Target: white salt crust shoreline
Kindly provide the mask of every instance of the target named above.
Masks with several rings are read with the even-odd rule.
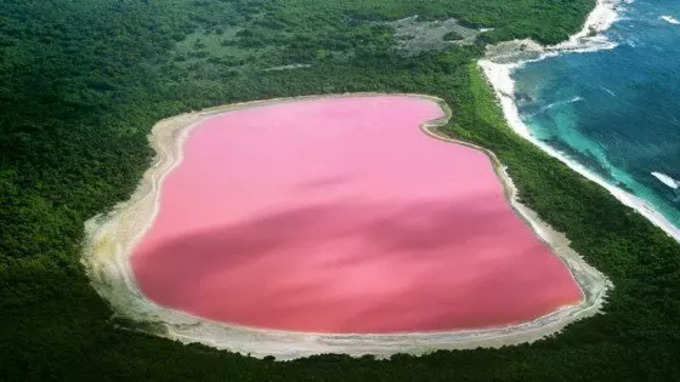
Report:
[[[280,360],[288,360],[326,353],[337,353],[358,356],[372,354],[379,358],[386,358],[397,353],[424,354],[441,349],[471,349],[479,347],[493,348],[535,341],[559,332],[570,323],[599,313],[612,284],[604,275],[589,265],[569,247],[569,243],[564,235],[553,230],[532,211],[518,201],[516,188],[493,153],[480,147],[438,135],[434,130],[449,120],[451,113],[445,103],[438,98],[420,95],[359,93],[341,95],[301,97],[227,105],[181,115],[158,122],[153,128],[149,139],[157,154],[153,165],[146,172],[138,188],[128,201],[118,204],[109,214],[96,216],[86,222],[86,241],[82,261],[96,291],[111,304],[115,317],[132,320],[136,323],[133,329],[186,343],[199,343],[257,357],[273,356]],[[158,305],[146,298],[136,285],[129,260],[134,247],[152,223],[159,208],[159,193],[164,177],[182,161],[182,145],[190,130],[206,119],[224,112],[276,103],[334,97],[391,96],[396,95],[424,98],[440,105],[447,115],[443,118],[423,124],[423,132],[435,138],[475,148],[487,154],[504,186],[506,195],[514,210],[554,252],[568,268],[585,296],[580,304],[565,307],[531,321],[519,324],[489,329],[381,334],[333,334],[298,332],[254,328],[217,322]]]
[[[609,183],[601,177],[566,155],[532,136],[529,129],[521,119],[514,97],[515,84],[511,76],[512,72],[526,63],[540,60],[567,52],[583,53],[616,48],[616,44],[609,41],[600,33],[610,28],[618,18],[617,8],[622,2],[618,0],[598,0],[598,4],[588,17],[582,30],[563,43],[546,47],[530,40],[518,40],[499,44],[488,48],[486,57],[478,62],[488,80],[495,92],[508,124],[516,133],[537,146],[545,152],[561,161],[574,170],[603,187],[625,205],[632,208],[680,243],[680,228],[671,223],[667,218],[646,201]]]

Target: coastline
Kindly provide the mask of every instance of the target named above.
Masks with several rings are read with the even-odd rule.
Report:
[[[558,159],[577,172],[606,189],[623,204],[632,208],[677,241],[680,242],[680,230],[645,200],[613,185],[600,176],[561,152],[532,136],[529,129],[521,119],[514,97],[514,81],[511,77],[512,72],[526,63],[538,61],[565,53],[582,53],[616,48],[616,44],[609,41],[601,33],[607,30],[618,18],[617,7],[623,2],[619,0],[598,0],[597,6],[589,15],[581,31],[571,36],[568,41],[552,46],[545,47],[530,40],[517,40],[498,44],[487,48],[486,56],[477,62],[495,93],[508,124],[517,134],[529,141],[550,155]]]
[[[149,139],[157,154],[153,164],[146,172],[137,189],[128,201],[119,204],[109,214],[96,216],[86,222],[86,243],[82,260],[95,290],[111,304],[116,317],[132,320],[139,325],[134,329],[187,343],[199,342],[210,346],[260,357],[271,355],[283,360],[299,358],[324,353],[341,353],[357,356],[372,354],[382,359],[397,353],[423,354],[440,349],[470,349],[480,347],[494,348],[535,341],[558,332],[571,322],[597,314],[605,301],[607,290],[612,286],[605,276],[589,265],[569,247],[569,243],[564,235],[555,231],[516,198],[517,191],[504,169],[493,153],[478,146],[439,135],[435,130],[451,119],[451,112],[443,100],[431,96],[406,94],[356,93],[339,95],[297,97],[226,105],[181,115],[160,121],[154,126]],[[159,207],[159,193],[164,179],[182,160],[182,146],[191,129],[212,116],[234,110],[284,102],[291,102],[328,97],[356,97],[377,95],[406,96],[423,98],[436,103],[445,111],[445,117],[424,123],[421,127],[424,133],[434,138],[468,146],[483,151],[489,158],[504,187],[506,195],[514,210],[554,252],[568,268],[580,287],[584,297],[580,304],[565,307],[531,321],[509,326],[488,329],[435,332],[380,334],[332,334],[297,332],[253,328],[212,321],[160,306],[147,299],[136,285],[129,261],[132,250],[153,221]]]

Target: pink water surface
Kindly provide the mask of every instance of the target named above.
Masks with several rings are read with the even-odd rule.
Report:
[[[582,299],[581,291],[563,264],[511,210],[489,159],[479,151],[427,137],[419,128],[420,123],[443,116],[439,107],[429,100],[402,96],[375,96],[298,101],[229,112],[207,120],[193,130],[185,143],[183,162],[167,176],[161,190],[160,212],[132,255],[134,274],[143,292],[157,303],[211,319],[248,326],[302,331],[367,333],[444,330],[498,326],[530,320]]]

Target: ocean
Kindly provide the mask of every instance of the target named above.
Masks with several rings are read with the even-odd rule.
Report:
[[[675,227],[680,227],[680,0],[636,0],[620,3],[617,8],[618,18],[602,35],[616,47],[596,51],[566,52],[542,60],[524,63],[512,71],[511,77],[514,81],[514,99],[521,120],[533,138],[559,152],[570,160],[576,162],[609,184],[636,196],[662,215]]]

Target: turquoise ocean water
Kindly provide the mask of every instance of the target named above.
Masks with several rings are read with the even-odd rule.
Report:
[[[618,46],[614,49],[585,53],[567,53],[540,61],[525,64],[511,76],[516,82],[516,98],[521,117],[534,136],[561,151],[613,184],[630,192],[645,200],[677,227],[680,227],[680,0],[636,0],[625,4],[620,10],[620,19],[604,34]]]

